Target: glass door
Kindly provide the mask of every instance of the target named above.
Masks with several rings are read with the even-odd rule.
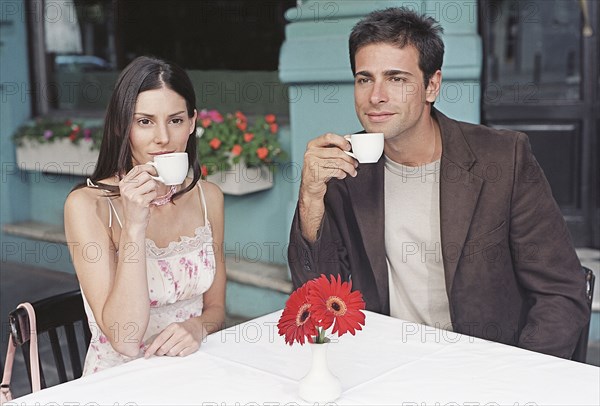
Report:
[[[598,2],[582,0],[480,0],[481,33],[484,45],[484,65],[482,95],[482,122],[489,126],[523,131],[528,134],[533,150],[549,181],[554,195],[566,219],[577,246],[598,246],[598,204],[600,200],[598,188],[598,140],[599,118],[598,97],[599,85],[598,60],[599,56],[598,35]]]

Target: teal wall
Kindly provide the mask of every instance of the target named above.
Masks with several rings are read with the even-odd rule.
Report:
[[[288,294],[269,290],[253,286],[249,286],[232,281],[228,281],[226,293],[227,299],[227,314],[242,316],[248,318],[253,318],[261,316],[283,308],[288,297]]]
[[[23,0],[4,1],[0,2],[0,121],[0,224],[29,220],[33,218],[43,218],[55,223],[62,220],[62,209],[54,206],[55,199],[64,194],[65,183],[59,179],[49,182],[39,174],[30,174],[19,171],[16,167],[15,151],[11,138],[13,133],[31,114],[32,88],[29,79],[27,48],[27,35],[25,19],[24,4]],[[9,261],[22,262],[58,269],[70,269],[70,259],[65,245],[18,238],[0,232],[1,262]]]
[[[54,224],[62,224],[62,203],[74,180],[67,177],[58,177],[47,174],[22,172],[17,169],[16,164],[15,149],[11,137],[15,130],[31,117],[32,87],[29,78],[29,70],[27,50],[27,33],[23,0],[6,1],[2,0],[0,4],[0,86],[0,159],[1,165],[0,198],[0,225],[16,222],[31,220],[43,221]],[[47,267],[51,269],[73,271],[66,245],[15,237],[1,232],[0,236],[1,244],[1,262],[12,261]]]
[[[274,184],[273,189],[241,196],[225,195],[225,254],[234,259],[243,258],[252,262],[271,262],[283,264],[287,263],[287,244],[291,220],[287,215],[287,209],[299,175],[298,171],[293,163],[286,163],[277,167],[274,177]],[[290,134],[289,127],[282,127],[279,134],[282,148],[288,151],[290,150]]]
[[[29,212],[29,197],[26,189],[19,187],[22,181],[27,182],[27,179],[19,179],[14,163],[15,159],[15,154],[10,137],[13,132],[30,114],[30,85],[28,75],[28,66],[26,41],[27,41],[25,22],[22,17],[22,2],[1,2],[0,7],[0,42],[0,154],[1,170],[0,193],[0,220],[3,224],[6,219],[26,219]],[[14,204],[15,200],[23,202],[19,204]],[[6,241],[3,235],[2,242]]]

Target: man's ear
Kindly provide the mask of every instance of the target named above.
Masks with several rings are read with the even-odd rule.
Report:
[[[427,88],[425,89],[426,95],[426,101],[431,103],[435,102],[435,101],[438,96],[440,92],[442,80],[442,75],[441,70],[438,70],[430,77]]]

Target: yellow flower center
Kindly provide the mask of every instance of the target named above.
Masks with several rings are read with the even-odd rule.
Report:
[[[332,312],[335,316],[342,316],[346,313],[347,309],[345,302],[340,298],[336,296],[332,296],[327,299],[326,304],[328,311]]]
[[[311,305],[307,303],[306,303],[299,308],[296,319],[296,326],[299,326],[303,325],[310,316],[310,311],[307,309],[309,309]]]

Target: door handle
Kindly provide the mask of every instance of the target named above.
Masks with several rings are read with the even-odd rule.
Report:
[[[582,12],[583,18],[583,22],[582,35],[585,37],[591,37],[593,34],[593,30],[590,23],[589,12],[589,5],[587,0],[579,0],[579,4]]]

